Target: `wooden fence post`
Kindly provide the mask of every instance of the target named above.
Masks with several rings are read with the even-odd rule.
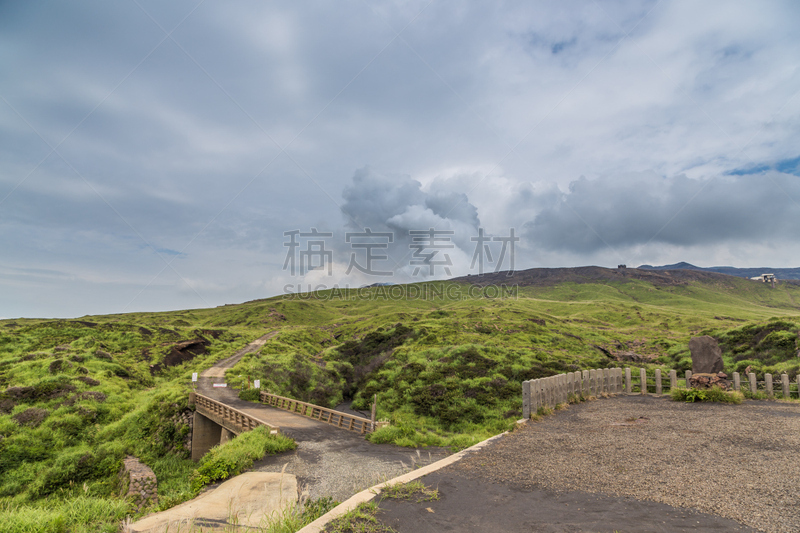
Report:
[[[693,374],[691,370],[687,370],[685,373],[686,386],[687,390],[689,388],[691,388],[690,382],[692,375]]]
[[[543,378],[538,378],[532,386],[536,386],[533,392],[536,403],[535,406],[535,411],[533,411],[534,407],[532,404],[532,412],[538,412],[539,408],[545,405],[545,399],[543,389]]]
[[[370,420],[371,424],[371,431],[375,430],[377,411],[377,394],[374,394],[371,412],[371,418]],[[362,431],[363,433],[363,429],[362,427]]]
[[[787,399],[791,397],[789,381],[788,375],[784,373],[781,376],[782,389],[783,397]]]
[[[676,389],[677,387],[677,372],[674,370],[670,370],[669,372],[670,386],[670,392]]]
[[[658,395],[662,395],[661,369],[656,369],[655,372],[655,393]]]
[[[589,377],[590,375],[589,370],[583,370],[582,373],[581,393],[584,398],[585,398],[591,395],[589,388]],[[797,376],[800,377],[800,375]]]
[[[523,419],[528,420],[531,415],[531,385],[529,381],[523,381],[522,385],[523,403]]]
[[[563,401],[567,402],[569,401],[569,397],[572,393],[574,377],[574,375],[572,372],[568,372],[565,376],[564,380],[565,386],[565,392],[564,394],[565,400]]]
[[[796,378],[798,391],[798,396],[800,399],[800,374],[798,374]]]
[[[628,395],[632,393],[632,385],[631,370],[629,367],[625,368],[625,391]]]
[[[772,398],[774,396],[773,389],[773,382],[772,377],[773,377],[771,373],[765,373],[766,390],[768,397]]]
[[[588,372],[590,373],[589,384],[590,396],[597,396],[597,390],[596,385],[597,377],[597,373],[596,369],[592,369]]]
[[[547,377],[542,379],[541,383],[542,391],[542,405],[550,407],[551,406],[550,391],[549,387],[551,378]]]
[[[740,391],[741,389],[741,380],[740,375],[737,371],[733,373],[734,386],[734,390],[736,391]]]
[[[607,368],[603,370],[603,375],[604,393],[610,393],[612,385],[611,380],[611,369]]]
[[[757,385],[756,374],[754,373],[749,373],[748,375],[748,379],[751,393],[756,395],[757,391]]]

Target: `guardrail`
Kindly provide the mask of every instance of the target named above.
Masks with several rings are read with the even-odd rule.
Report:
[[[631,368],[622,368],[607,368],[580,371],[557,375],[523,382],[523,418],[527,419],[541,407],[554,407],[561,403],[567,403],[571,396],[598,396],[604,393],[649,394],[662,395],[680,386],[676,370],[668,371],[665,380],[660,369],[655,369],[652,376],[648,376],[646,369],[640,367],[638,379],[633,378]],[[775,383],[779,383],[780,395],[787,400],[796,395],[800,398],[800,375],[796,376],[797,385],[795,391],[787,374],[782,374],[777,380],[772,374],[766,373],[763,381],[758,381],[754,373],[746,374],[746,378],[735,371],[732,375],[732,388],[738,391],[742,390],[743,385],[752,393],[763,392],[769,399],[778,396],[775,390]],[[682,385],[686,386],[693,375],[691,371],[686,371]]]
[[[541,407],[554,407],[559,404],[568,402],[571,396],[597,396],[603,393],[614,393],[623,392],[622,371],[618,368],[607,368],[572,372],[523,382],[523,418],[527,419]]]
[[[222,426],[232,431],[237,434],[254,429],[259,426],[264,426],[268,428],[271,434],[275,434],[280,433],[280,429],[267,423],[257,419],[245,413],[218,401],[198,393],[192,393],[193,397],[190,397],[190,403],[193,401],[198,412]]]
[[[375,422],[369,419],[352,415],[331,409],[265,392],[260,392],[260,400],[265,404],[294,413],[298,414],[348,430],[362,434],[369,433],[386,424],[386,422]]]

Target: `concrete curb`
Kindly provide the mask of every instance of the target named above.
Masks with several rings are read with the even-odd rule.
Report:
[[[407,473],[362,491],[353,496],[316,520],[301,529],[296,533],[320,533],[330,521],[350,511],[362,503],[369,501],[379,494],[384,487],[400,483],[407,483],[459,461],[468,453],[479,450],[493,441],[503,437],[507,432],[489,438],[466,449],[431,464]]]

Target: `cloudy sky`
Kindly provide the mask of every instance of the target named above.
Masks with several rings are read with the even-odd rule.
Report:
[[[405,282],[467,274],[509,267],[513,248],[514,268],[689,262],[700,265],[800,267],[800,8],[796,2],[459,2],[439,0],[393,2],[244,2],[139,0],[35,2],[0,2],[0,317],[72,317],[87,314],[208,307],[324,285]]]

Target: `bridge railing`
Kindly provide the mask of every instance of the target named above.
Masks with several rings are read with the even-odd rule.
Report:
[[[369,419],[352,415],[331,409],[289,398],[280,396],[265,392],[260,392],[260,400],[265,404],[282,409],[342,428],[362,434],[369,433],[386,423],[384,422],[374,422]]]
[[[272,434],[280,433],[280,429],[267,423],[257,419],[241,411],[231,407],[218,401],[198,393],[193,393],[196,409],[204,415],[213,420],[222,426],[236,431],[240,433],[251,430],[259,426],[264,426],[268,428]]]

